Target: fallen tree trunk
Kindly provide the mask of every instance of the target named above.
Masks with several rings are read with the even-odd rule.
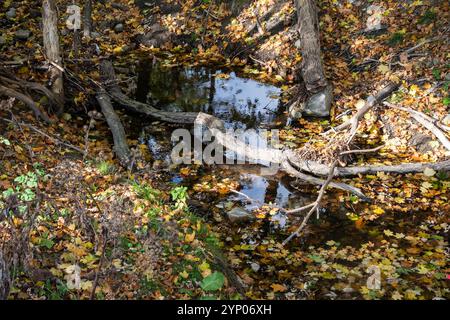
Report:
[[[257,148],[256,150],[248,145],[232,136],[228,135],[224,132],[224,126],[222,121],[210,115],[201,112],[197,113],[193,112],[167,112],[159,110],[150,105],[133,100],[124,95],[117,83],[118,83],[112,63],[108,59],[101,62],[101,70],[102,80],[108,92],[114,100],[123,106],[134,112],[142,113],[162,121],[181,124],[191,124],[204,126],[210,130],[218,143],[230,150],[244,156],[247,160],[257,162],[266,162],[280,165],[280,168],[284,170],[292,176],[308,182],[315,185],[322,185],[324,181],[319,178],[309,176],[294,169],[289,163],[286,155],[283,151],[272,148]],[[367,199],[360,189],[354,187],[343,183],[331,183],[329,186],[353,193],[359,197]]]
[[[62,60],[60,52],[60,47],[58,31],[58,20],[57,9],[54,0],[43,0],[42,5],[43,40],[46,57],[50,64],[50,73],[53,93],[58,97],[60,108],[58,111],[58,115],[63,111],[64,99],[64,92],[62,64]]]
[[[339,167],[335,169],[334,174],[335,177],[349,177],[364,174],[375,174],[378,172],[405,174],[410,173],[422,173],[426,168],[430,168],[436,171],[450,171],[450,160],[440,162],[434,163],[403,163],[396,165],[375,165],[359,166]],[[312,161],[304,160],[306,161],[297,161],[294,159],[296,168],[313,174],[315,175],[324,177],[328,175],[329,167],[327,164],[322,164]]]
[[[330,168],[327,164],[323,164],[316,161],[306,160],[299,157],[297,153],[291,150],[281,150],[273,148],[255,148],[237,139],[233,136],[226,133],[222,121],[210,115],[201,112],[197,113],[193,112],[167,112],[159,110],[150,105],[132,100],[122,93],[117,80],[112,63],[106,59],[101,65],[101,72],[106,89],[112,98],[121,105],[132,111],[148,115],[159,120],[173,123],[201,125],[209,129],[215,138],[217,143],[238,154],[243,158],[254,163],[259,163],[263,162],[280,165],[280,168],[292,176],[316,185],[323,185],[325,180],[305,174],[305,172],[320,176],[328,176]],[[436,163],[401,164],[394,166],[358,166],[342,167],[336,168],[334,176],[342,177],[354,176],[360,174],[369,174],[378,172],[405,173],[412,173],[421,172],[426,168],[432,168],[436,170],[450,170],[450,161]],[[350,192],[362,198],[365,198],[361,190],[347,184],[330,182],[329,186]],[[385,92],[393,90],[383,88],[382,93],[377,94],[375,100],[381,99],[386,96]]]
[[[130,165],[131,159],[131,155],[129,147],[126,138],[126,134],[120,119],[114,110],[111,103],[110,98],[105,92],[101,91],[97,93],[96,98],[101,108],[102,112],[105,117],[109,127],[112,133],[114,144],[114,150],[119,161],[122,166],[127,167]]]

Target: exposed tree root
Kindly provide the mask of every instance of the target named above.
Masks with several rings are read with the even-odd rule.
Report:
[[[47,124],[51,123],[51,121],[47,115],[39,109],[39,107],[36,103],[31,97],[27,95],[10,88],[7,87],[0,84],[0,95],[5,95],[19,100],[26,104],[28,107],[32,109],[37,119],[40,119],[44,120]]]
[[[120,119],[114,110],[111,103],[110,98],[105,92],[101,91],[97,93],[96,98],[101,108],[102,112],[105,117],[109,127],[112,133],[114,144],[114,150],[121,165],[125,167],[129,166],[131,159],[131,155],[129,147],[126,138],[126,134]]]

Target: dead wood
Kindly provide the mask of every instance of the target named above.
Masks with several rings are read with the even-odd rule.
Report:
[[[26,104],[28,107],[32,109],[37,119],[41,119],[45,121],[47,124],[51,123],[51,121],[47,115],[42,111],[40,109],[36,102],[29,96],[2,85],[0,85],[0,95],[5,95],[19,100]]]
[[[398,106],[385,102],[384,105],[394,109],[403,111],[409,113],[412,118],[413,118],[422,125],[434,135],[442,144],[446,149],[450,151],[450,141],[442,131],[433,123],[429,117],[422,113],[409,108]]]
[[[125,167],[129,166],[131,159],[131,154],[126,138],[126,134],[120,119],[114,110],[111,103],[110,98],[105,92],[100,91],[97,94],[96,98],[101,108],[102,112],[105,117],[112,134],[114,143],[114,150],[121,165]]]
[[[191,112],[165,112],[147,104],[138,102],[124,95],[119,87],[112,63],[106,60],[101,64],[101,73],[103,77],[103,82],[109,95],[117,102],[129,110],[147,115],[162,121],[181,124],[191,124],[202,125],[210,130],[215,137],[218,143],[251,161],[257,163],[266,162],[280,165],[280,168],[292,176],[316,185],[323,185],[324,180],[305,173],[309,173],[318,176],[328,176],[330,168],[328,164],[313,160],[305,160],[296,152],[290,149],[282,150],[271,148],[254,148],[225,133],[222,121],[208,114]],[[348,177],[363,174],[372,174],[378,172],[386,172],[403,174],[423,172],[424,168],[431,168],[435,170],[450,170],[450,160],[436,163],[405,163],[391,166],[379,165],[339,167],[334,169],[334,177]],[[391,83],[367,100],[363,111],[358,112],[353,118],[358,120],[356,128],[360,118],[377,103],[389,96],[399,85]],[[359,189],[344,183],[329,182],[329,186],[351,192],[361,198],[367,199]],[[341,130],[353,125],[353,120],[350,120]],[[346,150],[338,150],[338,154],[351,150],[347,148]]]

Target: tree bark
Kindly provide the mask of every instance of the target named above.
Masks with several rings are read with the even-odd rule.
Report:
[[[1,249],[0,252],[0,300],[6,300],[8,297],[10,291],[11,285],[11,279],[10,274],[9,265],[6,260],[3,256],[3,253]]]
[[[322,62],[319,36],[319,25],[316,5],[315,0],[296,0],[296,5],[298,20],[298,30],[300,38],[300,47],[302,58],[301,73],[307,89],[310,93],[316,93],[327,86],[327,82]]]
[[[114,150],[119,161],[122,166],[126,167],[130,164],[131,156],[129,147],[127,143],[125,131],[122,124],[120,119],[113,109],[109,96],[103,90],[97,93],[96,98],[101,108],[102,112],[105,117],[113,136],[114,146]]]
[[[85,0],[85,3],[83,15],[83,24],[84,22],[83,29],[83,36],[89,38],[91,33],[92,27],[92,0]]]
[[[63,75],[62,66],[62,60],[60,52],[60,47],[58,29],[58,22],[57,9],[54,0],[43,0],[42,7],[43,29],[43,40],[46,57],[50,63],[50,72],[52,83],[52,90],[61,102],[60,106],[63,106],[64,96]],[[62,107],[58,112],[58,113],[62,113]]]

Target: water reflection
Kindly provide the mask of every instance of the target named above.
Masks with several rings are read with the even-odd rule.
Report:
[[[242,78],[235,72],[228,73],[208,68],[168,68],[152,61],[145,61],[141,63],[137,86],[136,99],[149,103],[163,110],[174,112],[188,111],[209,113],[223,120],[227,129],[256,129],[247,131],[240,138],[245,139],[247,144],[262,147],[267,147],[266,137],[262,137],[260,129],[276,121],[282,108],[280,98],[281,90],[274,86],[262,83],[252,79]],[[271,203],[284,208],[295,208],[311,200],[295,192],[289,186],[289,182],[280,175],[267,177],[259,175],[259,166],[245,165],[229,165],[227,170],[230,178],[240,181],[241,187],[240,191],[255,201],[249,204],[245,197],[234,195],[228,197],[225,201],[241,202],[243,208],[248,211],[256,209],[265,203]],[[166,160],[170,151],[161,145],[170,145],[169,141],[162,142],[169,139],[167,135],[159,133],[157,136],[147,135],[147,144],[154,159]],[[283,228],[287,222],[287,217],[280,213],[271,217],[273,224]],[[182,183],[182,179],[175,175],[171,182]],[[234,158],[234,154],[228,150],[225,155],[230,158]]]
[[[225,74],[221,71],[207,68],[169,68],[150,62],[142,62],[140,74],[139,72],[136,96],[138,100],[156,105],[160,109],[173,112],[182,111],[206,112],[214,115],[224,121],[227,128],[240,129],[255,128],[262,124],[268,124],[274,121],[279,113],[281,103],[279,97],[282,92],[279,88],[253,80],[239,77],[235,72]]]
[[[278,177],[266,177],[251,173],[242,173],[239,178],[242,187],[240,191],[241,192],[257,202],[258,203],[247,204],[245,208],[251,210],[255,209],[264,203],[271,203],[279,207],[287,209],[298,207],[310,202],[308,201],[312,200],[308,197],[299,196],[289,185],[289,179],[281,179]],[[245,197],[233,195],[230,199],[245,201]],[[236,172],[247,170],[244,166],[237,166],[235,169]]]

